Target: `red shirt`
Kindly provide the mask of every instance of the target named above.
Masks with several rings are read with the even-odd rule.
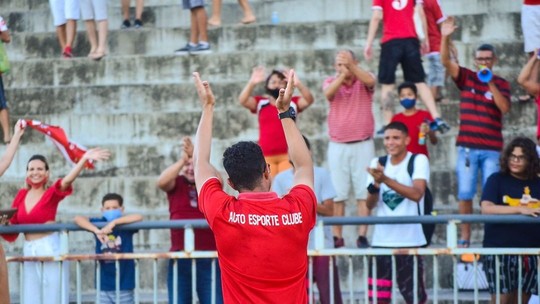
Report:
[[[456,145],[459,146],[486,150],[501,151],[503,147],[502,126],[502,113],[496,105],[494,101],[493,96],[487,84],[480,81],[477,76],[477,73],[461,66],[457,77],[454,81],[460,91],[460,125]],[[493,80],[496,86],[502,94],[507,100],[510,106],[510,83],[497,75],[493,75]]]
[[[540,0],[524,0],[523,4],[528,5],[540,5]]]
[[[176,179],[174,188],[167,193],[169,204],[170,219],[202,219],[205,217],[198,208],[198,199],[195,184],[190,182],[183,176],[178,176]],[[216,250],[214,235],[210,229],[194,229],[195,237],[195,250]],[[180,251],[184,250],[184,229],[171,229],[171,247],[170,251]]]
[[[381,44],[394,39],[417,38],[417,35],[414,22],[414,18],[415,4],[421,4],[423,0],[373,0],[373,9],[382,10],[383,14],[383,35],[381,40]]]
[[[43,224],[50,221],[55,221],[58,206],[61,200],[70,195],[71,195],[73,190],[71,186],[65,191],[61,191],[60,188],[62,179],[58,179],[53,185],[46,190],[33,208],[28,212],[25,205],[25,199],[29,189],[24,188],[19,190],[12,204],[12,208],[17,208],[18,210],[16,214],[11,218],[10,223],[14,225],[19,224]],[[7,235],[2,235],[7,241],[12,242],[16,240],[18,234],[11,234]]]
[[[443,13],[440,5],[439,0],[423,0],[423,5],[427,23],[428,29],[428,37],[430,48],[429,53],[440,53],[441,35],[439,26],[447,17]]]
[[[204,183],[199,198],[200,208],[215,234],[221,272],[224,303],[271,303],[290,304],[307,303],[306,280],[308,262],[307,249],[309,232],[314,227],[317,201],[313,190],[304,185],[295,186],[290,192],[281,199],[273,192],[258,192],[242,193],[236,198],[224,192],[218,178],[212,178]]]
[[[366,139],[372,137],[374,132],[374,119],[372,109],[374,89],[366,86],[360,81],[356,77],[351,86],[341,85],[331,101],[329,99],[328,128],[329,135],[331,141],[339,143],[352,142]],[[326,79],[323,84],[323,91],[337,78],[334,75]]]
[[[264,156],[270,156],[283,154],[287,154],[288,150],[284,132],[282,128],[281,122],[278,116],[278,111],[276,106],[271,104],[268,97],[262,96],[253,96],[257,102],[257,106],[256,110],[251,112],[258,114],[259,128],[259,146],[261,147]],[[293,96],[291,102],[291,106],[299,113],[297,105],[300,98],[299,96]]]
[[[403,113],[398,113],[392,118],[392,122],[396,121],[401,122],[407,126],[409,132],[410,142],[408,146],[407,145],[407,150],[415,154],[423,154],[429,157],[427,146],[429,139],[427,133],[425,136],[426,143],[424,145],[420,145],[418,142],[421,124],[427,120],[430,122],[434,120],[431,115],[428,111],[418,109],[417,112],[412,115],[408,116]]]

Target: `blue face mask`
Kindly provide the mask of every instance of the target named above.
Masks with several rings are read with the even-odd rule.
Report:
[[[416,99],[413,99],[405,98],[400,100],[400,104],[406,109],[410,109],[414,107],[416,103]]]
[[[102,212],[103,217],[109,222],[110,222],[121,217],[122,215],[122,210],[120,209],[110,209],[112,210],[107,210]]]

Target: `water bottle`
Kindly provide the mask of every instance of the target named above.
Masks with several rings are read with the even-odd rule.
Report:
[[[273,11],[275,12],[272,12],[271,18],[271,22],[274,26],[275,25],[279,24],[279,16],[277,11]]]
[[[420,130],[418,137],[418,144],[421,145],[425,145],[426,141],[426,134]]]

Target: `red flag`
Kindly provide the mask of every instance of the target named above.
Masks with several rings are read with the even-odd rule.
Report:
[[[26,125],[48,136],[68,161],[75,165],[80,160],[87,150],[84,146],[76,144],[72,141],[70,141],[65,132],[61,127],[49,125],[36,120],[25,120]],[[86,161],[85,167],[89,169],[95,169],[91,161]]]

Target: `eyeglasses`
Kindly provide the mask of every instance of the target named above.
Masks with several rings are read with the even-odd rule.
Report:
[[[526,159],[525,156],[526,155],[519,155],[511,154],[509,158],[511,162],[512,161],[517,162],[522,162]]]
[[[481,61],[486,62],[491,62],[493,59],[493,57],[476,57],[475,60],[481,62]]]

